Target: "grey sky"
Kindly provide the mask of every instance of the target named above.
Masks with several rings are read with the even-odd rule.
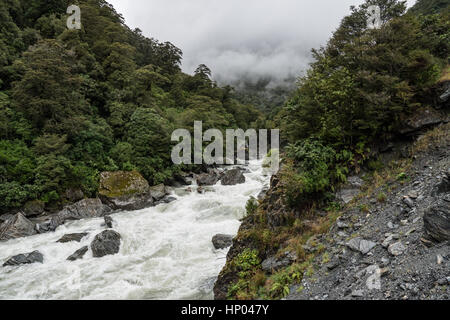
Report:
[[[270,74],[281,80],[290,75],[299,75],[307,66],[310,60],[310,50],[324,44],[338,26],[341,19],[349,13],[349,6],[362,4],[364,0],[108,0],[125,19],[128,26],[141,29],[146,36],[155,38],[161,41],[169,41],[183,50],[183,72],[192,73],[199,64],[204,63],[212,69],[213,75],[218,80],[231,81],[246,76],[253,78]],[[416,0],[408,0],[408,4],[412,5]]]

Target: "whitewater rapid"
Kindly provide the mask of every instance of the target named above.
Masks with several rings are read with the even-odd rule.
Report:
[[[71,262],[65,259],[83,246],[89,246],[96,234],[104,230],[102,218],[89,219],[69,222],[59,228],[54,232],[16,239],[0,243],[0,266],[4,263],[9,257],[38,250],[44,255],[44,262],[14,267],[0,267],[0,299],[213,299],[212,289],[217,276],[225,263],[228,249],[215,250],[211,241],[212,237],[218,233],[235,235],[240,225],[240,219],[245,215],[245,205],[250,196],[256,197],[261,190],[269,184],[270,176],[264,174],[261,165],[261,161],[251,161],[247,167],[249,172],[245,173],[246,183],[234,186],[223,186],[219,183],[211,187],[206,187],[211,191],[204,194],[196,193],[197,185],[191,186],[192,192],[185,192],[186,187],[175,189],[173,196],[178,199],[171,203],[136,211],[113,213],[114,229],[123,236],[119,254],[94,259],[90,248],[82,260]],[[80,242],[58,243],[55,242],[67,233],[90,233]]]

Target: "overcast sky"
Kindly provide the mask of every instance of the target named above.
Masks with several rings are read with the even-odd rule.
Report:
[[[310,60],[310,50],[324,44],[338,26],[341,19],[350,12],[349,6],[362,4],[364,0],[108,0],[125,19],[127,25],[131,28],[140,28],[146,37],[152,37],[161,41],[170,41],[183,51],[183,72],[192,73],[199,64],[203,63],[211,68],[215,79],[228,82],[244,76],[253,78],[269,75],[282,79],[291,75],[298,76],[307,66]],[[412,5],[416,0],[408,0],[408,4]]]

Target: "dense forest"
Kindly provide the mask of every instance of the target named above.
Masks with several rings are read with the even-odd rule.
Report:
[[[345,182],[347,174],[370,161],[375,147],[383,144],[400,134],[406,117],[426,106],[436,106],[434,91],[443,73],[448,73],[450,42],[450,20],[449,1],[421,1],[407,14],[405,2],[394,0],[367,0],[365,4],[351,8],[351,14],[343,19],[340,26],[326,45],[318,50],[313,50],[314,61],[306,76],[300,79],[298,88],[293,96],[276,116],[276,123],[280,128],[284,141],[290,144],[286,148],[288,159],[285,169],[287,199],[293,206],[322,193],[337,183]],[[381,7],[383,26],[379,29],[367,29],[367,8],[374,3]],[[427,14],[440,10],[442,14]],[[448,9],[443,9],[445,2]]]
[[[379,159],[380,150],[393,141],[412,141],[405,133],[408,119],[426,117],[428,108],[441,114],[441,119],[448,117],[449,105],[439,101],[439,96],[449,88],[450,74],[450,0],[420,0],[407,12],[406,1],[390,0],[366,0],[363,5],[351,7],[351,14],[345,17],[326,45],[313,51],[313,61],[305,76],[301,77],[293,94],[274,116],[273,124],[280,129],[284,150],[281,171],[273,178],[268,193],[262,201],[248,200],[247,212],[215,288],[216,299],[279,299],[289,294],[290,285],[302,279],[303,274],[310,272],[310,262],[314,254],[310,254],[304,249],[307,238],[327,231],[340,212],[341,205],[336,198],[336,188],[346,183],[348,178],[364,171],[371,180],[385,164]],[[266,274],[261,269],[261,262],[271,256],[281,264],[290,259],[284,255],[290,250],[296,254],[295,264]],[[369,5],[380,5],[382,26],[376,30],[367,28]],[[377,201],[382,201],[386,197],[382,193]],[[322,222],[320,212],[325,216]]]
[[[152,184],[164,183],[183,168],[172,164],[170,157],[172,144],[169,137],[175,128],[192,128],[195,120],[204,121],[204,128],[247,128],[262,115],[252,106],[240,104],[231,96],[232,87],[220,88],[211,78],[211,72],[206,65],[200,65],[193,76],[181,72],[182,51],[170,43],[144,37],[139,29],[131,30],[124,24],[124,19],[105,0],[86,0],[74,1],[58,0],[5,0],[0,2],[0,209],[4,212],[20,207],[29,200],[40,200],[48,205],[64,203],[64,192],[71,189],[81,189],[87,197],[95,196],[98,188],[99,173],[103,171],[126,170],[137,170]],[[69,30],[66,26],[68,4],[79,4],[82,14],[82,30]]]

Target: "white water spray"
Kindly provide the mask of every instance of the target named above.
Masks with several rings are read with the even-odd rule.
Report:
[[[248,167],[250,172],[245,174],[246,183],[234,186],[223,186],[219,183],[211,188],[211,192],[200,194],[196,192],[196,186],[191,186],[193,192],[183,192],[186,187],[174,190],[177,201],[138,211],[116,213],[112,215],[115,222],[114,229],[122,235],[120,251],[117,255],[93,258],[90,248],[83,259],[74,262],[66,261],[67,257],[83,246],[89,246],[95,236],[103,230],[101,218],[83,220],[70,222],[58,228],[55,232],[16,239],[0,243],[0,265],[4,263],[9,257],[38,250],[44,255],[44,264],[38,263],[12,267],[0,267],[0,299],[213,299],[212,287],[221,269],[225,263],[228,249],[215,250],[210,239],[217,233],[236,234],[245,211],[245,205],[250,196],[256,196],[269,182],[270,177],[263,174],[260,161],[251,161]],[[83,232],[90,233],[81,242],[55,243],[65,234]]]

